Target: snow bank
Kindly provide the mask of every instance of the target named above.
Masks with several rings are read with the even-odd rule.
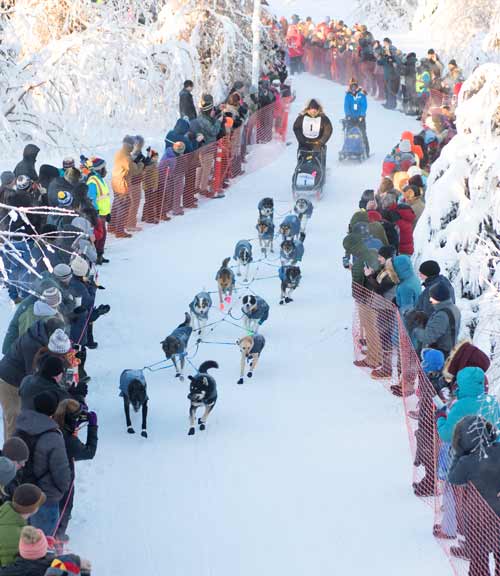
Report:
[[[500,275],[498,268],[500,261],[500,64],[487,64],[478,68],[464,85],[457,111],[457,135],[444,149],[431,171],[426,199],[426,209],[415,231],[415,243],[419,250],[416,256],[418,261],[430,258],[438,260],[449,276],[461,298],[461,305],[463,316],[462,335],[473,339],[485,352],[495,348],[500,339],[500,301],[499,297]]]

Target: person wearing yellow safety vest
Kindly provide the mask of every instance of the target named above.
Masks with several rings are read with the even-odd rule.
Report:
[[[416,71],[416,82],[415,87],[417,103],[417,108],[420,116],[422,114],[430,94],[431,74],[428,68],[427,60],[421,59]]]
[[[97,224],[94,231],[95,235],[95,246],[97,253],[97,264],[101,265],[110,261],[104,257],[104,250],[107,234],[106,223],[110,221],[111,207],[111,201],[109,188],[105,180],[107,174],[105,161],[100,158],[92,158],[92,163],[89,176],[87,180],[88,191],[88,195],[97,211],[99,216]]]

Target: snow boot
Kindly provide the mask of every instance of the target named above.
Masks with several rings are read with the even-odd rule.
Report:
[[[413,483],[413,488],[415,496],[420,497],[431,497],[435,495],[435,485],[434,478],[429,476],[425,475],[421,481],[417,483]]]
[[[372,370],[371,374],[371,378],[376,379],[390,379],[392,376],[392,371],[390,367],[383,367],[383,365],[380,369]]]
[[[460,545],[450,547],[450,552],[453,557],[462,559],[467,560],[469,560],[470,556],[468,553],[467,548],[465,543],[461,543]]]
[[[190,427],[189,432],[188,430],[188,435],[191,436],[195,434],[195,429],[194,427]]]
[[[362,368],[369,368],[373,370],[377,369],[381,366],[368,363],[365,359],[363,360],[357,360],[353,362],[354,366]]]
[[[407,388],[403,394],[403,389],[401,385],[397,384],[398,385],[393,385],[390,387],[393,395],[399,397],[408,397],[414,394],[414,390],[408,390]]]
[[[93,331],[93,322],[89,322],[87,330],[87,342],[86,346],[87,348],[92,350],[97,348],[98,347],[98,343],[94,340]]]

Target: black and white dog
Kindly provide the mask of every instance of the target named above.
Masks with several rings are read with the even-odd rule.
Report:
[[[274,218],[274,199],[267,197],[259,201],[258,205],[259,217],[262,218],[269,218],[272,222]]]
[[[120,376],[120,394],[123,398],[127,429],[128,434],[132,434],[136,433],[132,425],[130,414],[130,404],[136,414],[142,407],[142,429],[141,436],[147,439],[147,423],[148,405],[147,386],[145,378],[142,370],[137,370],[125,369]]]
[[[282,266],[279,270],[279,277],[281,281],[281,296],[280,305],[289,303],[293,301],[291,295],[299,285],[301,280],[301,269],[297,266]]]
[[[233,258],[238,262],[237,276],[242,276],[242,267],[245,273],[244,281],[248,281],[248,277],[250,266],[253,260],[252,247],[251,243],[247,240],[240,240],[236,245]]]
[[[210,294],[207,292],[199,292],[194,298],[190,304],[189,307],[197,325],[195,329],[198,336],[198,342],[204,337],[204,331],[208,321],[208,316],[213,303]]]
[[[273,221],[268,217],[260,217],[257,223],[256,227],[258,234],[260,249],[263,255],[267,256],[267,252],[274,253],[274,237],[275,229]]]
[[[161,342],[163,350],[167,359],[171,359],[176,370],[176,377],[183,381],[184,379],[183,373],[185,366],[185,358],[190,337],[192,333],[191,316],[187,313],[185,313],[185,321],[177,327],[172,333]]]
[[[282,266],[294,266],[303,259],[304,252],[304,247],[303,243],[298,240],[284,240],[281,245],[280,256]]]
[[[300,235],[301,227],[299,218],[294,214],[290,214],[283,220],[280,226],[279,230],[283,240],[298,240]]]
[[[297,199],[294,209],[295,214],[297,215],[300,221],[301,230],[300,233],[300,240],[303,242],[306,236],[306,230],[307,224],[312,215],[314,207],[312,203],[309,199],[301,197]]]
[[[204,407],[204,413],[198,420],[198,424],[201,431],[205,430],[206,426],[206,422],[217,401],[217,389],[215,379],[207,373],[209,369],[218,368],[217,362],[213,361],[205,361],[200,366],[197,374],[194,376],[189,375],[190,385],[190,391],[188,395],[190,402],[190,408],[189,412],[190,426],[188,435],[195,435],[195,426],[197,408]]]
[[[259,327],[269,318],[269,306],[263,298],[253,295],[245,295],[242,300],[242,307],[241,309],[245,317],[244,325],[247,330],[253,334],[257,334]]]

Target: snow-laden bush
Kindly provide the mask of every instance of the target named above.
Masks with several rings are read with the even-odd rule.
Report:
[[[487,352],[492,345],[500,350],[500,64],[487,64],[478,68],[464,85],[456,113],[458,135],[444,148],[440,157],[432,167],[426,197],[426,208],[415,231],[416,260],[434,259],[438,260],[453,283],[459,297],[463,315],[462,332],[465,337],[472,337]]]
[[[20,148],[25,141],[33,140],[42,145],[55,145],[73,151],[76,145],[92,148],[109,145],[120,131],[163,130],[169,128],[177,116],[178,94],[184,80],[189,77],[196,82],[195,98],[203,91],[212,92],[217,100],[227,93],[227,87],[237,79],[248,80],[251,66],[251,0],[196,1],[192,0],[109,0],[99,3],[88,0],[17,0],[1,19],[0,70],[0,93],[2,104],[0,115],[0,146],[10,150]]]

